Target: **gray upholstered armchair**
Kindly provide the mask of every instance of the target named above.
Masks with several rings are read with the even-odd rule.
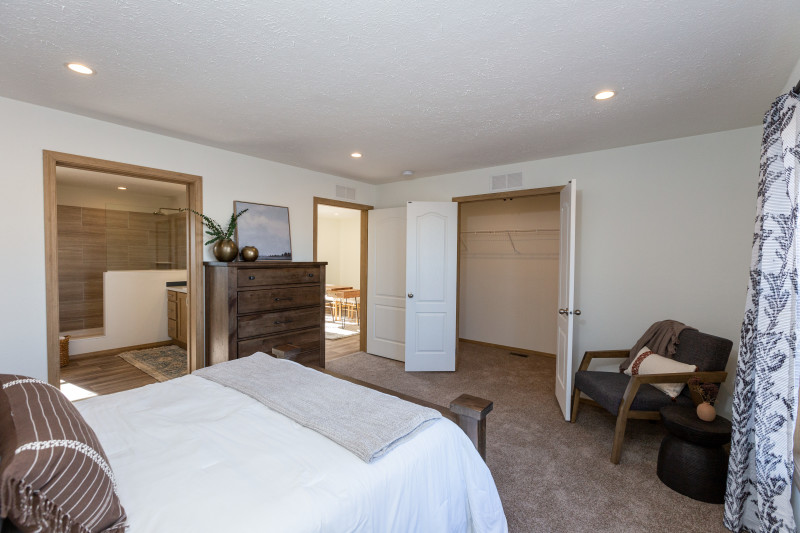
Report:
[[[692,378],[699,378],[702,382],[721,383],[728,377],[725,369],[733,344],[729,340],[686,328],[680,335],[674,359],[680,362],[697,366],[697,372],[661,374],[637,375],[631,377],[623,373],[587,370],[591,361],[598,358],[627,358],[631,350],[587,351],[575,376],[571,422],[576,422],[581,392],[590,397],[594,404],[601,406],[617,418],[610,461],[615,464],[619,463],[626,426],[628,418],[660,420],[659,409],[666,405],[696,405],[687,387],[673,400],[650,384],[687,382]]]

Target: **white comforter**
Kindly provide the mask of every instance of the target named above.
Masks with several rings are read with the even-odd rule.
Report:
[[[129,517],[130,533],[157,532],[382,532],[507,532],[505,516],[490,472],[462,431],[446,418],[436,422],[380,460],[367,464],[335,443],[231,389],[192,375],[116,394],[88,399],[75,404],[96,432],[108,456],[117,479],[119,495]]]

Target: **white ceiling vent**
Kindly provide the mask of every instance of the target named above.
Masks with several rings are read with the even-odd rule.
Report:
[[[500,191],[516,189],[520,189],[522,186],[522,173],[518,172],[500,175],[491,176],[491,191]]]
[[[355,200],[356,196],[356,192],[355,188],[342,186],[340,185],[336,185],[336,197],[349,200]]]

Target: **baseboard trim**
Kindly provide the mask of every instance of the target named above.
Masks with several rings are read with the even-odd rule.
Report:
[[[503,345],[468,339],[459,338],[459,342],[461,342],[510,351],[533,356],[540,356],[544,357],[555,358],[555,354],[519,348]]]
[[[118,348],[73,355],[70,355],[70,361],[75,360],[79,360],[102,356],[115,355],[128,351],[153,348],[175,344],[177,344],[176,341],[170,340],[164,341]]]

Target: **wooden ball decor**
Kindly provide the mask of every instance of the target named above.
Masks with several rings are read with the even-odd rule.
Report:
[[[253,246],[246,246],[241,249],[241,256],[243,261],[252,262],[257,260],[259,252],[257,248]]]

